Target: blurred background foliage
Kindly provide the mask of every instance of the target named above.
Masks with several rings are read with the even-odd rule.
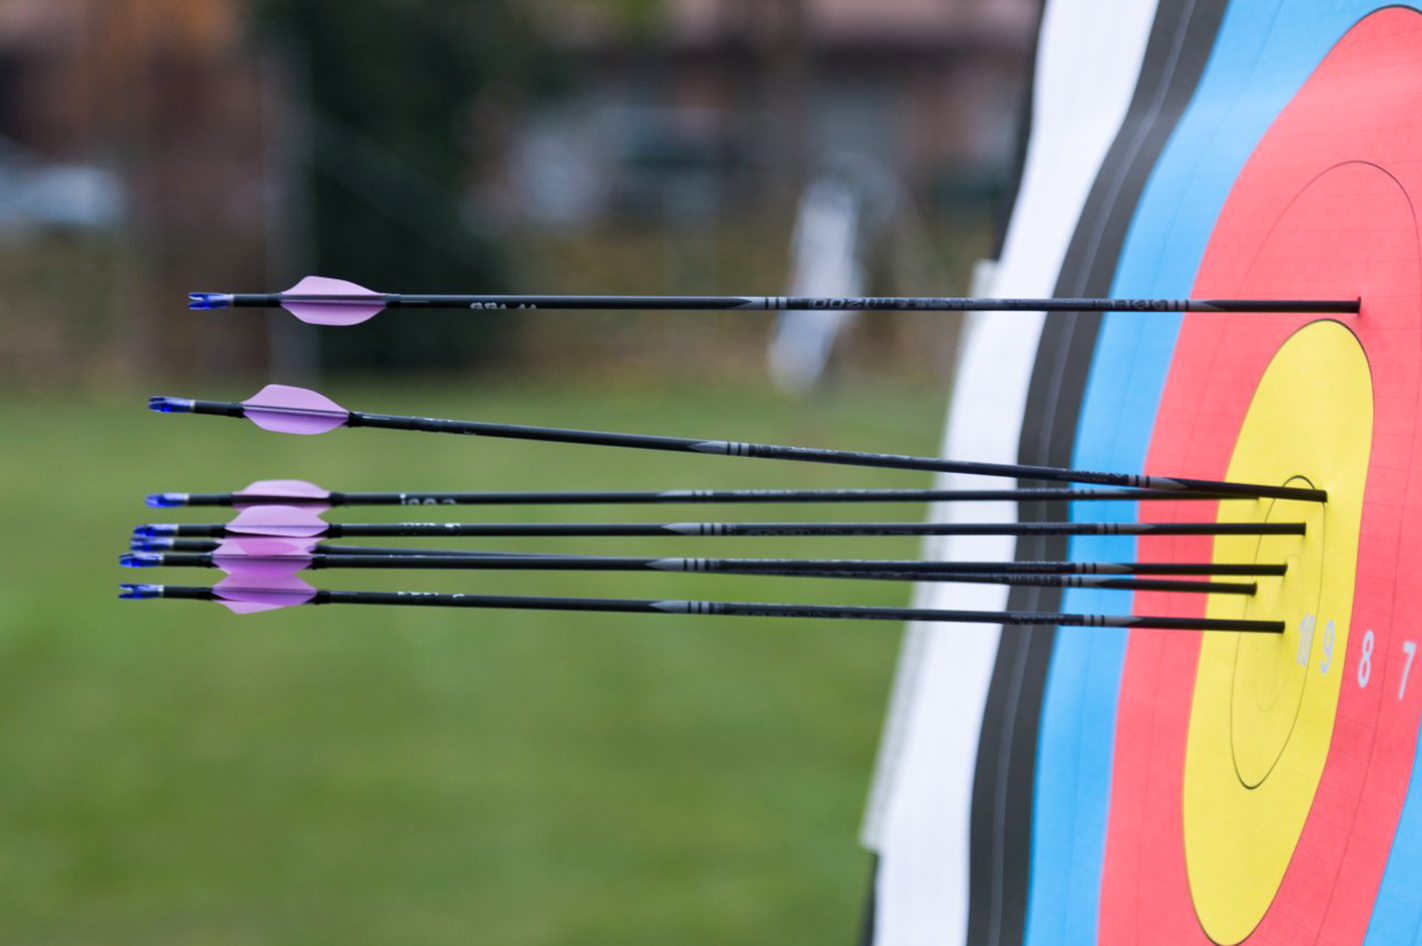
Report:
[[[316,272],[391,291],[940,295],[966,292],[973,262],[989,252],[1023,105],[1037,2],[1025,0],[0,0],[0,561],[0,943],[850,943],[863,909],[868,860],[854,843],[893,662],[898,628],[591,618],[297,610],[240,621],[205,606],[117,606],[114,559],[147,491],[234,489],[253,479],[303,476],[337,489],[595,489],[919,485],[906,474],[484,446],[462,439],[268,438],[244,425],[149,415],[140,406],[151,392],[239,399],[269,381],[311,384],[360,409],[923,453],[935,448],[958,320],[922,313],[777,324],[757,313],[523,313],[517,318],[388,314],[354,330],[318,332],[280,313],[188,312],[187,290],[269,291]],[[665,576],[455,579],[405,575],[405,585],[555,593],[905,603],[910,591],[895,584]],[[911,556],[912,542],[720,544],[567,547],[605,553]],[[832,517],[836,510],[723,508],[710,518]],[[842,518],[914,518],[922,509],[857,507]],[[815,352],[792,378],[775,366],[785,353]],[[652,519],[645,510],[604,508],[597,516]],[[508,509],[499,518],[550,518],[549,511]]]
[[[541,316],[498,323],[448,313],[426,317],[415,332],[389,318],[347,333],[316,334],[279,318],[193,317],[181,307],[188,289],[275,290],[315,271],[394,291],[783,293],[798,275],[791,236],[805,217],[807,188],[823,177],[840,177],[859,202],[849,213],[865,292],[908,295],[965,292],[970,262],[984,253],[1011,159],[1035,17],[1035,0],[444,0],[7,0],[0,11],[0,388],[11,389],[165,376],[314,376],[324,369],[381,368],[538,372],[548,364],[601,366],[608,325],[596,317]],[[836,354],[842,370],[942,375],[953,346],[954,318],[885,314],[862,320]],[[695,360],[670,369],[722,377],[761,357],[765,319],[616,314],[625,331],[701,339]]]

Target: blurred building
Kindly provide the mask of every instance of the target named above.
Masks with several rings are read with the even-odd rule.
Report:
[[[240,193],[252,187],[261,164],[252,157],[261,137],[260,97],[253,57],[241,52],[237,0],[6,0],[0,7],[0,139],[41,161],[93,162],[123,173],[125,185],[140,192],[131,205],[160,219],[188,216],[213,224],[207,193]]]
[[[917,207],[973,202],[990,192],[1006,171],[1019,118],[1039,4],[1034,0],[671,0],[643,29],[630,29],[599,4],[550,2],[542,6],[549,40],[575,61],[576,87],[557,105],[532,115],[512,158],[510,199],[520,212],[543,224],[574,224],[608,213],[671,212],[682,217],[794,199],[801,184],[825,160],[850,156],[869,161],[899,182]]]
[[[15,371],[53,376],[94,368],[79,353],[103,348],[109,365],[129,374],[165,365],[206,372],[250,369],[261,361],[264,339],[252,326],[197,325],[183,316],[182,294],[195,284],[251,284],[263,277],[269,217],[268,93],[262,80],[262,59],[245,46],[241,0],[5,0],[0,5],[0,237],[9,240],[8,268],[0,273],[11,296],[25,298],[26,323],[68,327],[41,352],[31,339],[4,348],[25,353]],[[74,273],[69,286],[52,283],[55,270]]]
[[[308,0],[0,0],[0,286],[0,385],[164,370],[208,374],[280,370],[292,377],[315,359],[315,339],[297,344],[279,320],[194,319],[182,306],[192,288],[287,285],[312,267],[377,284],[448,286],[498,282],[477,247],[514,245],[523,284],[567,291],[702,291],[720,285],[785,285],[794,212],[809,184],[830,171],[852,180],[867,218],[892,206],[951,210],[946,227],[966,232],[1008,173],[1040,0],[444,0],[374,5]],[[526,363],[543,363],[559,344],[579,356],[609,331],[589,318],[591,340],[559,323],[561,335],[527,327]],[[945,289],[949,280],[929,274],[895,283],[894,290]],[[624,348],[644,348],[646,325],[621,318],[634,337]],[[611,240],[597,227],[632,221]]]

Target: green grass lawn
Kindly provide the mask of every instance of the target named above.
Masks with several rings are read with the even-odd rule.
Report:
[[[280,437],[228,419],[148,414],[141,403],[150,392],[239,399],[256,386],[209,386],[78,399],[0,400],[0,942],[60,944],[301,944],[820,944],[853,942],[869,876],[856,834],[901,628],[894,624],[360,608],[304,608],[242,618],[209,603],[116,601],[117,580],[209,583],[212,572],[121,571],[115,563],[132,526],[147,519],[213,521],[213,511],[146,511],[144,492],[230,490],[258,478],[302,476],[336,489],[599,489],[927,485],[919,474],[372,431],[339,431],[321,438]],[[334,382],[322,388],[355,409],[910,452],[934,452],[941,410],[938,391],[891,386],[842,388],[812,408],[756,390],[395,386]],[[908,589],[892,583],[681,575],[555,575],[318,572],[321,586],[905,604]],[[628,554],[913,556],[914,539],[504,540],[489,546]],[[434,509],[427,519],[921,518],[918,506]],[[346,521],[413,518],[404,509],[336,511]]]

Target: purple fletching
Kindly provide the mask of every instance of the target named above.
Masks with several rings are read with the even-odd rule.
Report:
[[[269,384],[243,403],[245,416],[259,427],[270,431],[308,435],[321,434],[344,425],[349,418],[349,411],[317,392],[295,386]]]
[[[306,508],[278,505],[263,505],[246,508],[225,526],[228,532],[246,536],[284,538],[312,538],[326,533],[327,526],[318,513]]]
[[[307,568],[311,561],[311,551],[314,541],[288,539],[235,537],[224,540],[213,553],[213,563],[230,576],[265,580],[293,575]]]
[[[233,506],[238,509],[244,509],[270,502],[271,498],[277,497],[309,510],[325,511],[330,508],[329,498],[330,492],[310,482],[298,480],[267,480],[253,482],[240,491],[233,494]],[[260,497],[262,499],[244,499],[249,496]]]
[[[320,276],[307,276],[285,292],[282,296],[316,296],[337,298],[309,299],[301,300],[283,299],[282,306],[301,320],[311,324],[330,326],[350,326],[366,321],[384,309],[383,295],[348,281]]]
[[[314,588],[301,579],[294,576],[259,578],[251,576],[238,577],[230,576],[213,586],[218,602],[238,615],[278,609],[305,604],[314,598],[316,592]]]

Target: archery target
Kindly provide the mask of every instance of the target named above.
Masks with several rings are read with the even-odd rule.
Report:
[[[1242,170],[1218,219],[1194,286],[1195,292],[1252,295],[1284,291],[1361,297],[1363,311],[1343,324],[1290,318],[1186,319],[1177,337],[1146,466],[1216,470],[1273,480],[1299,475],[1329,491],[1330,501],[1289,562],[1306,582],[1293,596],[1264,593],[1255,601],[1289,622],[1287,634],[1272,642],[1242,642],[1229,635],[1186,641],[1130,641],[1123,670],[1102,909],[1102,941],[1172,943],[1361,942],[1367,926],[1407,784],[1416,732],[1418,701],[1382,668],[1396,649],[1396,669],[1417,647],[1391,619],[1399,576],[1418,566],[1399,542],[1399,526],[1408,519],[1421,346],[1417,224],[1409,196],[1422,182],[1390,123],[1422,114],[1422,16],[1398,8],[1373,14],[1347,32],[1278,117]],[[1160,543],[1141,541],[1142,558],[1167,560],[1200,553],[1199,543]],[[1141,596],[1136,607],[1199,612],[1201,603]],[[1247,560],[1251,550],[1223,541],[1214,543],[1214,556]],[[1222,503],[1221,519],[1252,516]],[[1374,94],[1380,74],[1387,76],[1385,102]],[[1404,737],[1379,745],[1380,727]],[[1378,700],[1392,683],[1394,699]]]
[[[876,941],[1060,944],[1416,943],[1422,935],[1422,787],[1414,777],[1422,683],[1412,664],[1422,633],[1406,607],[1422,586],[1422,485],[1416,434],[1422,373],[1422,272],[1414,198],[1422,188],[1422,15],[1410,8],[1344,0],[1161,1],[1130,109],[1102,163],[1056,280],[1056,295],[1362,298],[1362,312],[1344,317],[1113,314],[1049,319],[1043,327],[1019,438],[1018,459],[1064,466],[1321,486],[1331,494],[1326,508],[1264,502],[1073,507],[1071,519],[1257,519],[1306,522],[1306,536],[1257,539],[1077,537],[1053,547],[1017,547],[1019,559],[1065,555],[1078,560],[1288,561],[1288,577],[1264,580],[1249,601],[1082,589],[1015,593],[1008,606],[1044,610],[1268,616],[1288,622],[1281,638],[1066,629],[1002,635],[979,729],[971,817],[953,852],[969,862],[969,915],[963,927],[896,922],[936,891],[886,884],[897,856],[892,836],[884,837]],[[910,693],[900,757],[914,757],[913,732],[930,739],[934,728]],[[917,817],[934,819],[921,800],[936,791],[899,766],[894,794],[918,799]],[[919,671],[915,693],[952,682]]]

